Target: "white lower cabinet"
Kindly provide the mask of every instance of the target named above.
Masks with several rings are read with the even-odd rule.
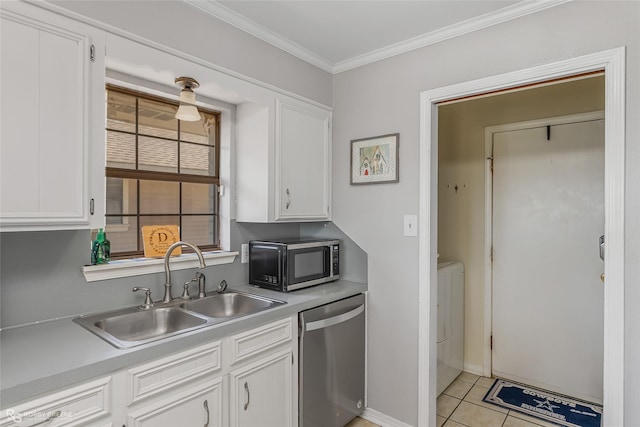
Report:
[[[108,376],[78,385],[11,407],[1,407],[0,427],[62,426],[119,427],[225,427],[229,426],[256,427],[297,427],[297,365],[293,364],[297,357],[297,340],[293,339],[297,327],[297,316],[292,316],[215,341],[112,373]]]
[[[188,350],[128,369],[120,381],[126,385],[126,414],[121,425],[128,427],[174,427],[181,426],[228,427],[297,427],[297,369],[294,363],[297,353],[297,340],[293,339],[297,328],[297,317],[293,316],[234,334],[216,342]]]
[[[126,401],[124,405],[126,409],[125,426],[130,427],[158,427],[189,426],[223,427],[223,395],[224,391],[221,358],[221,342],[217,341],[205,345],[175,354],[127,369],[122,378],[126,388]]]
[[[271,356],[260,359],[242,368],[230,372],[230,427],[290,427],[292,423],[292,351],[284,351]]]

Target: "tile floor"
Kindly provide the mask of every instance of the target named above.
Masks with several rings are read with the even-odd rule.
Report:
[[[557,425],[513,411],[483,402],[482,400],[495,380],[491,378],[482,377],[464,372],[437,398],[437,407],[436,411],[437,419],[437,427],[557,427]],[[344,427],[380,427],[375,424],[358,417]]]
[[[356,417],[356,418],[346,425],[345,427],[379,427],[378,425],[370,422],[362,418],[358,417]]]
[[[552,427],[558,427],[554,424],[548,423],[542,420],[481,401],[493,384],[494,379],[479,376],[464,372],[437,398],[437,427],[457,427],[461,426],[476,427],[535,427],[539,426]]]

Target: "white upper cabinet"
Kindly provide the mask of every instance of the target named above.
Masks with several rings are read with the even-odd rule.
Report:
[[[104,219],[104,33],[75,21],[22,2],[1,2],[0,92],[1,96],[0,182],[0,231],[75,229],[102,226]]]
[[[276,112],[276,220],[330,220],[330,187],[331,183],[330,154],[330,117],[329,112],[308,105],[277,101]]]
[[[272,107],[255,104],[243,104],[238,107],[237,196],[237,220],[243,222],[322,221],[331,219],[331,110],[292,99],[279,98]]]

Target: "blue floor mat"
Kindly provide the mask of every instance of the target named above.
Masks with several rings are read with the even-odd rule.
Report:
[[[523,413],[530,416],[563,426],[574,427],[601,427],[602,407],[598,405],[581,401],[568,397],[501,379],[497,379],[484,398],[483,401],[505,408]]]

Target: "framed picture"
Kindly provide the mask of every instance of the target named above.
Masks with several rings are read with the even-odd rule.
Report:
[[[399,133],[391,134],[373,137],[354,140],[351,141],[351,185],[366,184],[399,182],[399,176],[398,148],[399,140]]]

